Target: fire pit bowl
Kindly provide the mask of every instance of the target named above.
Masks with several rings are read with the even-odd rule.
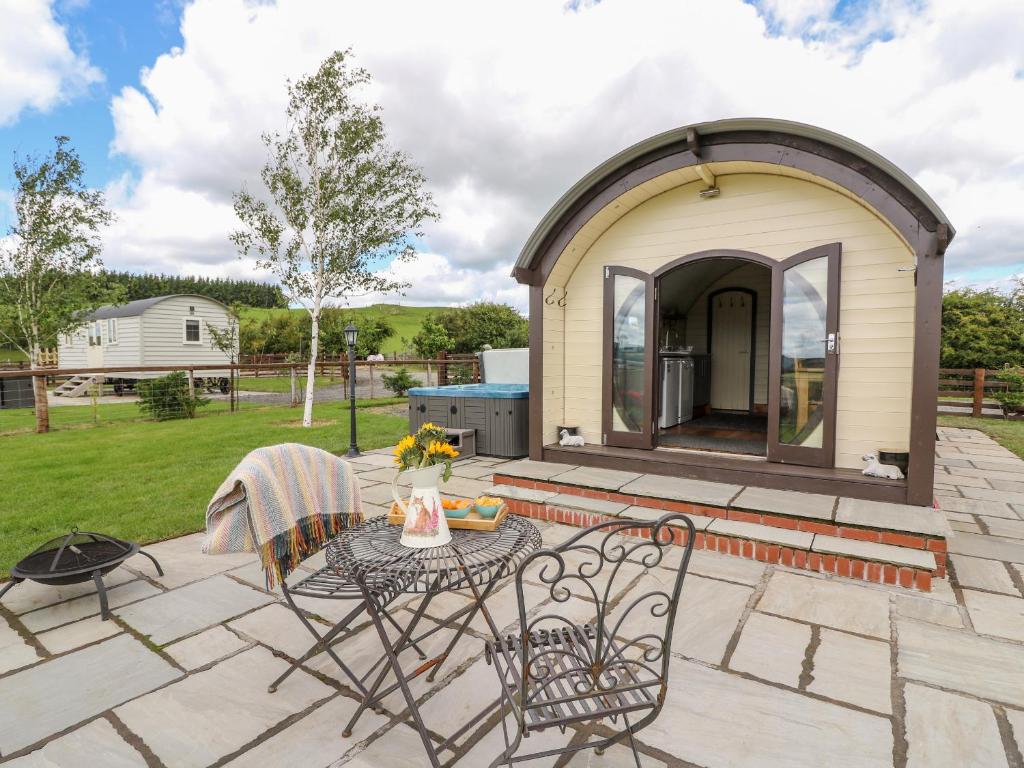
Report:
[[[100,603],[102,619],[106,621],[109,617],[106,589],[102,577],[136,554],[140,554],[152,561],[160,577],[164,574],[157,560],[140,549],[138,544],[93,532],[86,532],[73,528],[69,534],[55,538],[45,543],[15,565],[11,570],[11,581],[0,590],[0,597],[17,584],[27,580],[53,585],[67,585],[92,580],[96,585]]]

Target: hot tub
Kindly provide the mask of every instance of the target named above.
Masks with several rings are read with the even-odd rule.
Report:
[[[425,421],[455,429],[474,429],[476,437],[476,452],[481,455],[509,458],[528,456],[528,413],[529,395],[528,386],[523,384],[494,384],[482,383],[436,387],[416,387],[409,390],[409,419],[410,431],[416,431]]]

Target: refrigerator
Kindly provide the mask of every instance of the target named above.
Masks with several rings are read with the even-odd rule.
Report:
[[[692,358],[684,357],[667,357],[662,359],[661,372],[661,397],[659,407],[659,427],[663,429],[675,426],[692,419],[693,407],[694,366]]]

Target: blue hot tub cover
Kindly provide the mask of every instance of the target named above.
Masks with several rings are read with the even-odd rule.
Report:
[[[477,384],[470,384],[428,387],[415,387],[408,390],[409,396],[477,398],[510,399],[527,399],[529,395],[528,384],[509,384],[479,383]]]

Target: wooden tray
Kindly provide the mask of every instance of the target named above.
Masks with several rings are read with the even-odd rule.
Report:
[[[508,513],[508,505],[503,503],[493,519],[482,519],[474,509],[464,518],[453,518],[445,516],[449,529],[464,529],[480,531],[494,531],[506,517]],[[404,525],[405,516],[397,504],[392,503],[388,518],[389,523],[395,525]]]

